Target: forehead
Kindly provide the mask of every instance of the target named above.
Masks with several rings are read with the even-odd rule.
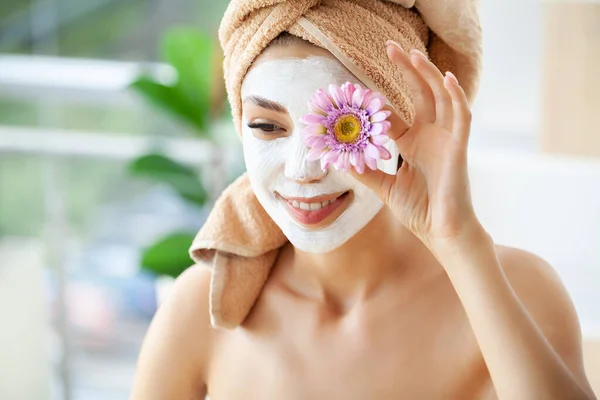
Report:
[[[360,83],[356,77],[352,74],[337,60],[330,56],[320,55],[310,55],[302,58],[295,57],[275,58],[266,59],[253,66],[244,79],[242,86],[242,99],[250,95],[256,95],[279,102],[288,108],[298,102],[305,103],[317,89],[326,89],[331,84],[340,85],[348,81],[355,83]]]

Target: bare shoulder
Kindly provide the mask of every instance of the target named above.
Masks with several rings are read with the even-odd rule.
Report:
[[[571,319],[576,318],[574,307],[566,290],[554,268],[545,260],[536,254],[520,249],[504,246],[496,246],[496,251],[505,274],[513,289],[530,312],[540,317],[547,318],[557,317]]]
[[[535,254],[524,250],[503,246],[497,246],[496,251],[505,274],[511,286],[523,305],[549,342],[572,372],[579,377],[584,377],[582,355],[582,343],[580,325],[574,305],[558,274],[548,262]]]
[[[160,307],[157,314],[172,312],[176,315],[186,318],[185,322],[194,324],[204,329],[210,326],[209,304],[210,284],[212,276],[212,271],[206,266],[197,264],[187,269],[176,279],[172,288],[164,302]]]
[[[160,306],[149,328],[140,353],[131,399],[158,399],[171,398],[204,399],[206,390],[204,379],[209,356],[210,345],[214,330],[210,325],[209,304],[209,294],[211,270],[204,266],[196,265],[189,268],[178,277],[164,302]]]
[[[557,273],[551,265],[545,260],[536,254],[517,248],[497,245],[496,250],[503,269],[513,288],[520,296],[530,297],[533,300],[550,300],[559,294],[559,298],[555,301],[564,301],[563,296],[568,296],[564,287]]]
[[[575,331],[579,332],[579,324],[573,304],[558,274],[548,262],[539,256],[530,252],[515,248],[503,246],[496,246],[496,251],[505,274],[513,289],[523,304],[542,329],[547,329],[556,332],[560,326],[564,329],[566,324]]]

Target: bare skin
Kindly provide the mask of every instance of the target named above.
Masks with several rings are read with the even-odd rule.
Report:
[[[411,87],[424,95],[416,101],[419,118],[411,129],[394,119],[392,136],[407,162],[393,179],[372,172],[358,178],[380,195],[386,206],[363,230],[330,254],[307,254],[288,244],[283,248],[264,290],[242,327],[230,331],[211,328],[208,307],[210,271],[202,265],[191,268],[179,277],[171,295],[158,311],[142,349],[131,399],[202,399],[207,394],[213,399],[545,399],[594,399],[583,369],[580,330],[574,307],[552,268],[537,256],[524,251],[495,245],[477,221],[470,203],[464,156],[470,123],[459,85],[438,74],[418,56],[409,56],[394,48],[387,48],[390,60],[416,76]],[[272,57],[304,57],[325,52],[308,44],[267,49],[256,62]],[[435,136],[430,149],[413,138]],[[282,127],[293,122],[286,115],[274,116]],[[435,157],[436,146],[444,146],[445,154]],[[245,113],[262,113],[266,119],[267,111],[245,109]],[[435,96],[446,87],[445,102]],[[438,108],[452,103],[455,112]]]

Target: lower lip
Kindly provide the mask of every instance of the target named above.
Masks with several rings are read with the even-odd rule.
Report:
[[[288,211],[297,222],[306,225],[315,225],[323,221],[329,216],[341,205],[350,192],[346,192],[328,205],[318,210],[304,210],[298,209],[289,204],[285,199],[282,199]]]

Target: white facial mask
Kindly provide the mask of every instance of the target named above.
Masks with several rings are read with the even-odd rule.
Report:
[[[281,59],[262,62],[249,71],[242,85],[242,99],[251,95],[260,96],[279,103],[286,107],[294,124],[293,130],[289,136],[267,141],[254,136],[245,115],[242,115],[243,148],[247,170],[252,188],[259,202],[293,245],[303,251],[314,253],[325,253],[334,250],[356,234],[377,214],[383,205],[380,199],[369,189],[349,174],[329,167],[327,172],[322,172],[319,161],[306,161],[308,148],[301,139],[301,132],[304,127],[298,120],[309,111],[308,101],[317,89],[327,89],[330,84],[341,85],[347,81],[357,84],[362,83],[336,60],[321,56],[312,56],[305,59]],[[294,220],[286,211],[284,201],[277,197],[276,192],[285,197],[302,197],[306,198],[348,191],[353,190],[354,199],[340,216],[329,225],[318,229],[305,227]],[[390,140],[386,146],[393,156],[390,160],[378,160],[378,168],[390,174],[396,174],[398,154],[395,144]]]

